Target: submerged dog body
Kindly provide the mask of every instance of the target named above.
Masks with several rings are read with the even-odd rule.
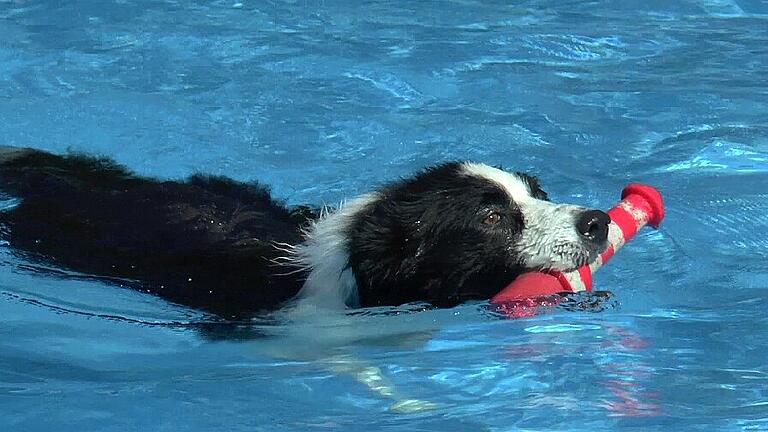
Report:
[[[590,261],[605,247],[609,219],[602,211],[550,203],[534,177],[473,163],[448,163],[431,168],[357,198],[333,211],[312,212],[308,207],[287,208],[272,198],[264,185],[239,183],[222,177],[193,176],[185,181],[160,181],[136,176],[109,160],[75,155],[60,156],[30,149],[0,147],[0,190],[22,201],[0,214],[10,246],[35,258],[81,272],[114,278],[175,302],[207,310],[226,317],[239,317],[279,307],[294,299],[341,306],[397,305],[420,300],[448,307],[469,299],[488,299],[519,274],[530,269],[571,269]]]

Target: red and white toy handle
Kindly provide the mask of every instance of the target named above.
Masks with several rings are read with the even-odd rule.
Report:
[[[567,272],[552,271],[546,272],[531,272],[522,274],[491,299],[491,303],[498,304],[552,295],[564,292],[592,291],[592,274],[604,264],[647,223],[656,229],[663,219],[665,212],[662,197],[658,190],[651,186],[637,183],[632,183],[625,187],[621,196],[621,201],[607,212],[611,219],[608,232],[608,247],[596,260],[575,270]]]

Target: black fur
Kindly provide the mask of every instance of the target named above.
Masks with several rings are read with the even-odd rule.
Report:
[[[158,181],[136,176],[109,160],[76,155],[63,157],[26,149],[20,156],[12,157],[0,164],[0,187],[4,192],[22,198],[21,203],[10,211],[0,212],[0,221],[9,231],[9,242],[16,249],[32,253],[40,259],[85,273],[131,279],[136,287],[179,303],[207,310],[226,317],[235,317],[275,307],[296,295],[302,283],[302,274],[280,275],[271,260],[278,256],[272,241],[295,243],[300,240],[299,228],[309,214],[304,207],[292,212],[271,198],[267,189],[259,184],[244,184],[220,177],[193,176],[186,181]]]
[[[439,306],[451,306],[468,299],[489,298],[524,269],[521,265],[509,260],[508,246],[521,232],[524,224],[521,212],[501,188],[481,179],[460,175],[460,164],[451,163],[425,171],[410,179],[393,184],[380,191],[382,197],[366,209],[350,230],[351,248],[350,263],[355,273],[361,304],[366,305],[386,305],[425,300]],[[499,212],[504,216],[499,224],[493,226],[485,225],[481,222],[491,210]]]

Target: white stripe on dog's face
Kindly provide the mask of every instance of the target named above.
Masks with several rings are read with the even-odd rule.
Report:
[[[475,163],[464,163],[465,174],[486,179],[501,187],[521,211],[524,221],[523,232],[512,246],[524,266],[531,269],[547,269],[570,270],[587,263],[594,258],[584,245],[575,227],[576,216],[587,209],[574,205],[556,204],[534,198],[531,194],[528,183],[517,175],[487,165]]]

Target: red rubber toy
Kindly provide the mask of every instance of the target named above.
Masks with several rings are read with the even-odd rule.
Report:
[[[663,219],[665,212],[662,198],[660,192],[652,186],[636,183],[632,183],[625,187],[621,196],[621,201],[607,212],[611,219],[608,236],[609,246],[596,260],[575,270],[567,272],[554,271],[525,273],[518,277],[491,299],[491,303],[501,306],[502,310],[516,317],[529,316],[534,314],[536,308],[556,305],[558,303],[556,294],[566,292],[592,291],[592,274],[604,264],[647,223],[656,229]]]

